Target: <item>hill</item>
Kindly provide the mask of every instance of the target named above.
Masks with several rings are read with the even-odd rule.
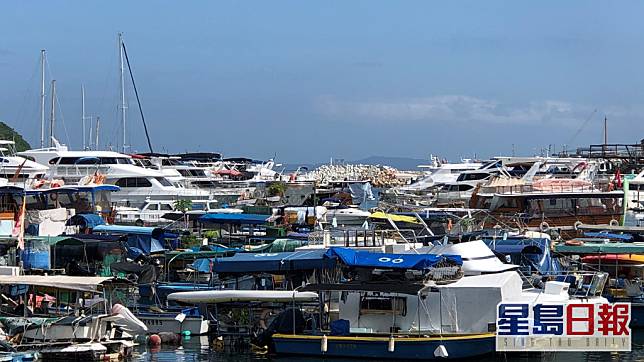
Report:
[[[18,152],[27,150],[32,148],[31,147],[28,142],[17,132],[13,128],[9,126],[4,122],[0,121],[0,139],[5,140],[11,140],[15,141],[15,147]]]

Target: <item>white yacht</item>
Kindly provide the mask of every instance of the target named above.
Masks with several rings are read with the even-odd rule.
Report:
[[[210,195],[207,191],[177,187],[165,177],[163,173],[156,170],[143,168],[134,163],[131,156],[111,151],[73,151],[55,141],[55,147],[30,150],[18,153],[19,155],[31,158],[40,163],[49,165],[48,177],[54,179],[61,179],[67,184],[90,183],[97,175],[104,179],[103,183],[116,185],[120,187],[119,191],[114,193],[113,200],[118,203],[140,208],[148,200],[169,200],[184,199],[197,200],[209,199]]]
[[[626,186],[629,190],[625,190],[625,210],[624,225],[629,226],[637,226],[641,227],[644,226],[644,170],[636,176],[626,182]]]
[[[0,177],[9,180],[9,182],[22,183],[28,180],[33,180],[43,178],[50,167],[17,155],[15,149],[15,142],[8,140],[0,140]]]
[[[183,219],[184,214],[182,211],[176,210],[174,201],[170,200],[146,200],[145,204],[140,208],[121,206],[116,207],[115,221],[120,224],[133,224],[138,226],[164,224],[169,224],[175,221]],[[184,213],[191,221],[207,213],[242,213],[243,209],[231,208],[219,208],[217,200],[192,200],[189,210]]]

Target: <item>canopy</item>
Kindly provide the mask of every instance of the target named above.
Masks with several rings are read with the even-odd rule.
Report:
[[[267,223],[267,219],[269,218],[269,215],[251,214],[242,214],[220,213],[209,213],[202,216],[198,219],[201,223],[230,224],[242,225],[243,224],[250,225],[263,224]]]
[[[644,243],[637,242],[621,243],[586,243],[582,245],[566,245],[562,243],[555,245],[555,252],[570,254],[644,254]]]
[[[94,292],[98,290],[100,284],[113,278],[99,277],[83,277],[56,275],[48,276],[24,275],[22,276],[0,276],[0,285],[28,285],[48,287],[70,290]]]
[[[340,247],[334,247],[325,252],[325,257],[334,259],[339,258],[346,266],[398,269],[405,269],[424,270],[432,268],[442,261],[450,261],[459,265],[462,265],[461,257],[457,255],[414,254],[400,254],[374,253],[363,251],[357,251],[353,249]]]
[[[403,222],[419,224],[420,223],[416,217],[394,214],[389,214],[379,211],[377,212],[371,213],[370,218],[375,219],[381,219],[385,220],[390,219],[395,222]]]
[[[127,235],[126,245],[130,248],[136,249],[146,255],[165,250],[165,241],[168,240],[171,242],[177,239],[178,235],[167,231],[161,228],[114,225],[100,225],[93,228],[93,233],[107,233]],[[137,254],[131,250],[131,255]]]
[[[229,257],[210,259],[199,259],[192,264],[195,269],[201,272],[209,272],[211,267],[211,261],[213,271],[219,273],[225,273],[242,274],[262,272],[273,273],[278,273],[332,268],[335,264],[334,260],[330,260],[324,257],[325,249],[315,249],[317,250],[291,252],[269,253],[239,253]]]
[[[605,254],[601,255],[592,255],[586,256],[582,258],[582,262],[586,263],[601,264],[605,263],[608,264],[617,264],[621,263],[626,265],[631,264],[638,264],[636,265],[644,264],[644,255],[626,254]]]

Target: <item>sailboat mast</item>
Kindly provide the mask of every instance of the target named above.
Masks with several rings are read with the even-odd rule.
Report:
[[[40,63],[41,67],[41,81],[40,104],[41,128],[40,140],[40,144],[41,148],[44,148],[45,142],[45,54],[46,52],[43,48],[41,51]]]
[[[124,71],[124,67],[123,46],[122,33],[118,33],[119,60],[120,66],[120,79],[121,113],[122,140],[122,152],[125,152],[126,142],[126,111],[125,90]]]
[[[96,116],[96,133],[95,138],[96,136],[95,143],[95,150],[99,150],[99,137],[100,121],[100,117],[98,116]]]
[[[56,87],[55,89],[56,80],[52,80],[51,85],[51,103],[50,124],[50,147],[53,147],[53,139],[55,135],[55,105],[56,93],[55,95]]]
[[[82,149],[85,150],[86,148],[86,125],[85,120],[86,122],[85,107],[85,90],[84,85],[81,85],[81,89],[82,113],[81,117],[82,123]]]

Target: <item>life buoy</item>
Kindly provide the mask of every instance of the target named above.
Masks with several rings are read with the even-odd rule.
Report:
[[[619,224],[618,220],[612,219],[611,221],[610,219],[609,225],[612,226],[619,226]]]
[[[580,240],[574,239],[570,240],[567,240],[565,243],[565,245],[572,246],[580,246],[584,245],[584,242]]]
[[[544,221],[539,226],[540,230],[543,232],[547,232],[550,228],[549,224],[548,223]]]
[[[32,186],[33,189],[38,189],[45,185],[48,182],[45,180],[41,180],[43,179],[35,181],[33,185]]]
[[[577,220],[574,224],[573,226],[575,231],[579,230],[579,227],[584,224],[581,221]]]
[[[91,176],[85,176],[79,180],[79,185],[88,185],[92,183],[93,177]]]

